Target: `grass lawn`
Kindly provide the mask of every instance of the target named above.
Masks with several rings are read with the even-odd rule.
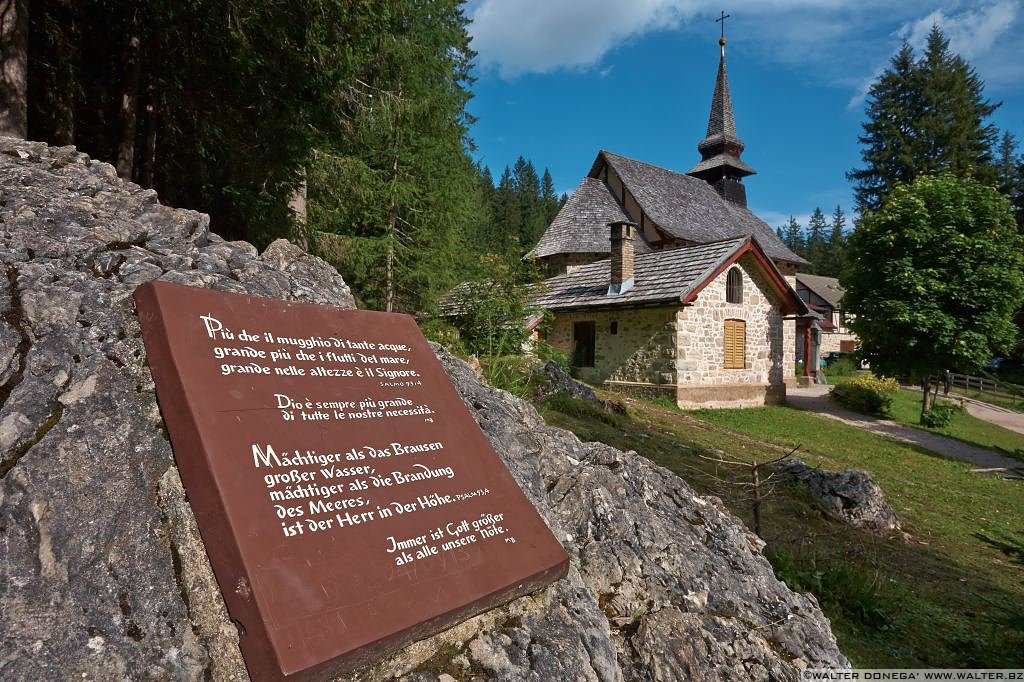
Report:
[[[1024,461],[1024,435],[990,423],[967,414],[957,414],[946,427],[929,428],[919,424],[921,400],[920,392],[904,390],[894,395],[891,412],[891,418],[899,423],[944,435],[994,450]]]
[[[970,398],[1016,411],[1020,412],[1024,412],[1024,399],[1011,397],[1004,394],[994,394],[990,391],[969,390],[957,386],[954,393]]]
[[[750,526],[752,513],[735,484],[747,473],[703,459],[701,455],[764,461],[799,445],[798,456],[816,466],[834,469],[854,468],[868,471],[882,487],[913,540],[883,539],[826,518],[801,485],[780,485],[762,510],[763,535],[777,574],[795,589],[814,592],[830,619],[842,650],[859,667],[1024,667],[1024,485],[969,473],[966,466],[809,413],[785,407],[683,413],[675,409],[639,404],[625,417],[601,413],[577,401],[559,399],[541,409],[549,423],[572,430],[585,440],[599,440],[623,449],[631,449],[676,472],[701,493],[718,495]]]

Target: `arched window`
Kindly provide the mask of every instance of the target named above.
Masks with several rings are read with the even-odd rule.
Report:
[[[726,286],[727,284],[726,297],[728,303],[743,303],[743,284],[742,273],[738,267],[734,267],[728,271]]]

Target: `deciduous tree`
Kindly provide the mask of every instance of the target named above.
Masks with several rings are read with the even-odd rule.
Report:
[[[866,216],[849,238],[849,269],[844,279],[844,308],[856,316],[851,325],[860,338],[863,356],[876,370],[893,375],[932,377],[947,367],[969,372],[979,369],[990,356],[1011,346],[1017,333],[1012,316],[1024,297],[1024,244],[1004,198],[996,189],[972,179],[945,174],[938,176],[922,175],[911,185],[896,185],[879,210]],[[921,412],[928,408],[925,394]]]

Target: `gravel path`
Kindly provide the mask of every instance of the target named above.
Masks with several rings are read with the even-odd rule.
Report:
[[[946,457],[966,462],[974,466],[973,472],[989,473],[1024,479],[1024,463],[991,450],[926,431],[901,425],[895,422],[863,415],[841,407],[828,397],[829,386],[816,385],[806,388],[787,388],[787,400],[791,406],[813,412],[903,443],[914,445]],[[986,418],[1000,409],[968,403],[968,411],[979,418],[994,421]],[[1024,432],[1024,415],[1017,413],[1006,415],[1000,413],[1000,418],[1019,427],[1012,430]],[[993,422],[1003,426],[1001,422]]]

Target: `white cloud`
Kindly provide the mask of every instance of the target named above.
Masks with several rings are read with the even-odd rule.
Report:
[[[970,61],[988,85],[997,87],[1008,84],[1016,84],[1024,75],[1024,62],[1019,58],[1024,52],[1024,43],[1017,32],[1010,32],[1019,14],[1019,0],[1002,0],[949,15],[941,9],[934,10],[922,17],[905,23],[894,33],[896,37],[909,43],[919,57],[922,53],[932,26],[939,25],[950,44],[950,50]],[[871,85],[888,65],[887,58],[885,63],[878,66],[858,83],[848,105],[851,110],[860,106],[865,100]],[[1017,55],[1011,59],[1007,55]]]
[[[620,44],[652,31],[674,29],[701,17],[701,29],[705,34],[713,30],[711,22],[720,10],[697,0],[546,0],[479,0],[468,7],[473,47],[479,54],[480,64],[484,69],[496,68],[504,78],[530,72],[543,73],[561,69],[587,68],[599,63],[603,56]],[[751,40],[763,42],[764,48],[779,57],[806,60],[816,47],[835,41],[851,28],[850,7],[859,12],[888,5],[887,0],[734,0],[729,10],[734,20],[751,22]]]
[[[496,67],[504,78],[527,72],[546,72],[558,69],[588,67],[597,63],[605,53],[623,41],[651,30],[677,26],[690,2],[674,0],[635,0],[626,4],[620,0],[483,0],[471,13],[472,47],[480,54],[480,65],[485,68]]]
[[[1021,0],[905,0],[899,4],[884,0],[733,0],[728,9],[732,16],[726,30],[741,34],[744,48],[759,59],[780,64],[822,84],[849,89],[852,107],[861,103],[869,85],[905,37],[917,46],[936,22],[950,39],[951,49],[968,59],[988,85],[1018,87],[1024,76],[1024,32],[1020,16]],[[475,0],[469,7],[474,48],[479,54],[480,67],[508,78],[527,73],[544,73],[564,69],[601,68],[602,59],[617,46],[658,30],[681,29],[707,36],[720,9],[695,0]]]
[[[923,49],[932,25],[938,25],[949,41],[951,51],[971,60],[991,50],[1001,36],[1009,30],[1017,16],[1018,10],[1018,2],[1004,0],[949,16],[940,9],[934,11],[913,23],[904,25],[899,32],[900,36],[905,39],[917,50]]]

